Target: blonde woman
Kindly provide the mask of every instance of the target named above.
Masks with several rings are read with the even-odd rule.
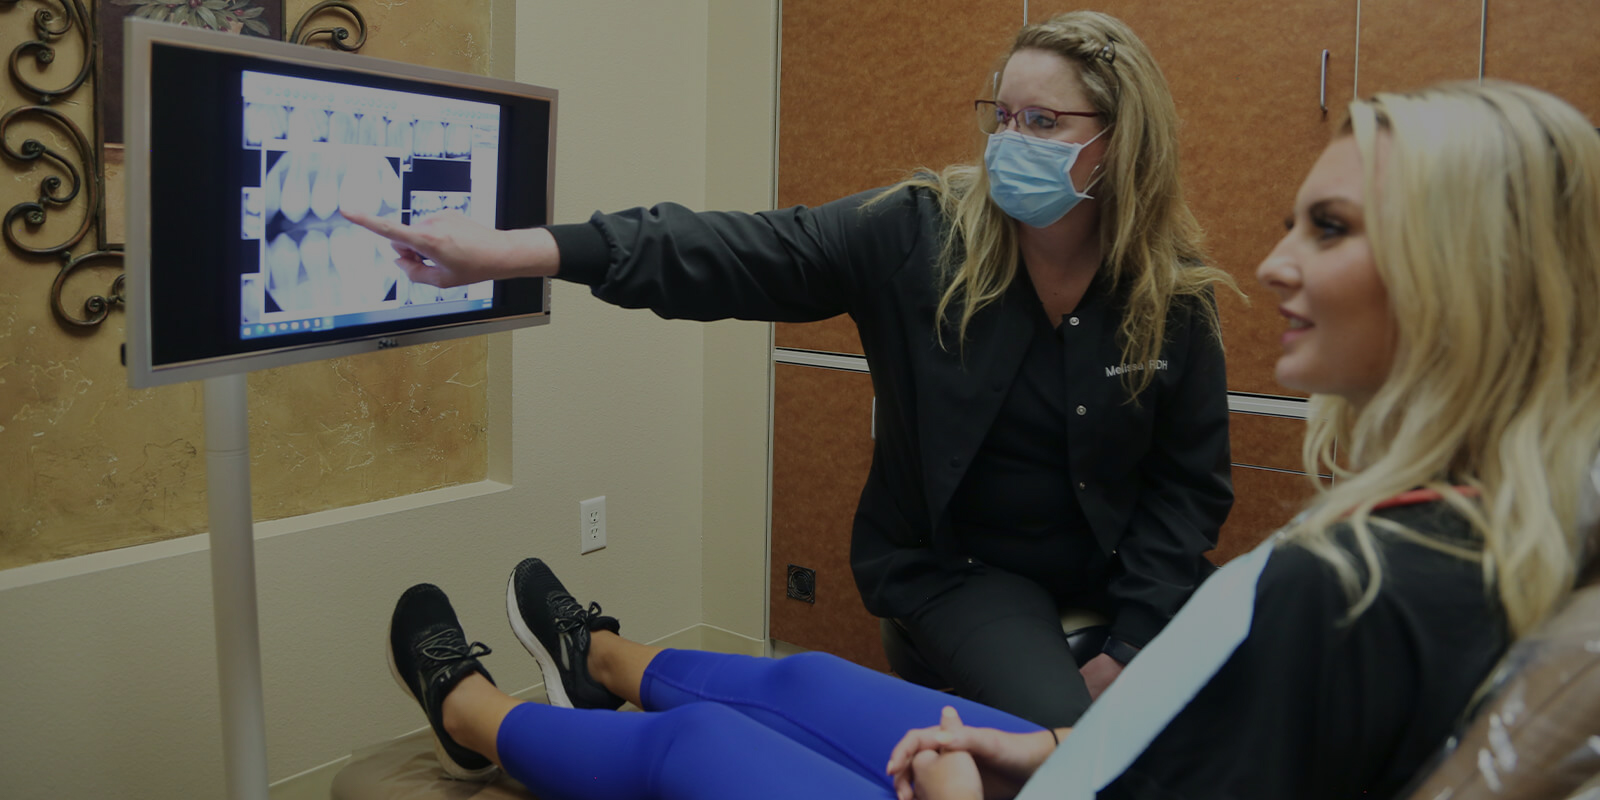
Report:
[[[519,564],[508,587],[514,627],[556,685],[566,673],[550,664],[556,646],[573,642],[599,685],[657,713],[615,714],[520,703],[494,689],[440,590],[422,584],[401,597],[390,630],[398,676],[428,711],[449,767],[465,756],[500,764],[544,798],[788,798],[1337,798],[1398,796],[1446,738],[1509,641],[1539,625],[1570,593],[1581,564],[1594,564],[1592,469],[1600,444],[1600,136],[1575,110],[1551,96],[1518,85],[1450,85],[1352,103],[1349,123],[1318,160],[1298,192],[1285,236],[1257,270],[1287,319],[1276,376],[1284,385],[1314,394],[1307,471],[1333,470],[1339,480],[1278,535],[1216,574],[1074,729],[1046,730],[999,711],[901,682],[819,653],[774,660],[652,648],[622,640],[615,619],[584,611],[541,562]]]
[[[1197,225],[1182,198],[1178,177],[1175,111],[1163,77],[1141,41],[1122,23],[1101,13],[1073,12],[1021,29],[991,96],[976,102],[980,128],[990,133],[984,160],[821,206],[755,214],[692,213],[676,204],[595,217],[587,224],[490,233],[458,217],[432,217],[413,228],[360,216],[354,220],[393,240],[411,280],[444,286],[523,275],[551,275],[589,285],[602,300],[671,317],[816,320],[848,313],[858,325],[878,401],[874,458],[854,522],[851,565],[868,611],[900,624],[942,687],[1047,726],[1068,726],[1171,617],[1212,569],[1205,558],[1231,505],[1225,374],[1211,289],[1228,278],[1203,262]],[[1066,605],[1101,610],[1112,620],[1102,652],[1077,664],[1060,629],[1059,610]]]

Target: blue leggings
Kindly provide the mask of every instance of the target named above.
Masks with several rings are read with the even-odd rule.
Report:
[[[611,800],[713,798],[817,798],[894,800],[893,787],[885,769],[891,750],[909,729],[937,725],[942,707],[955,706],[965,724],[1019,732],[1039,731],[1040,727],[1012,715],[884,675],[822,653],[806,653],[778,660],[682,650],[665,650],[650,663],[640,689],[646,713],[576,710],[524,702],[507,715],[498,732],[498,751],[505,770],[544,800]]]

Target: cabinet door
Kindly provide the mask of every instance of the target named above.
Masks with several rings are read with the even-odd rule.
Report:
[[[1600,4],[1589,0],[1574,3],[1570,0],[1489,0],[1485,42],[1484,66],[1485,76],[1524,83],[1556,94],[1585,114],[1594,125],[1600,126]]]
[[[1275,383],[1272,373],[1283,323],[1273,295],[1257,285],[1254,270],[1283,233],[1282,220],[1291,212],[1296,189],[1341,120],[1340,109],[1351,99],[1356,27],[1355,0],[1303,0],[1265,5],[1255,0],[1156,3],[1145,0],[1107,0],[1094,6],[1125,21],[1146,43],[1170,85],[1181,121],[1180,150],[1185,195],[1206,231],[1208,252],[1254,300],[1249,306],[1224,291],[1218,296],[1228,350],[1229,390],[1274,395],[1294,395]],[[1082,6],[1072,0],[1034,0],[1029,11],[1033,21]],[[1328,113],[1321,111],[1322,50],[1330,50],[1326,84]]]
[[[1360,40],[1356,87],[1357,96],[1368,97],[1379,92],[1407,91],[1445,80],[1477,80],[1483,27],[1483,0],[1360,0]]]
[[[815,205],[899,181],[917,167],[937,168],[980,156],[983,140],[975,126],[971,102],[984,94],[987,81],[1022,20],[1023,4],[1020,0],[918,0],[914,3],[863,3],[852,0],[811,0],[782,4],[778,196],[778,206]],[[861,354],[859,336],[848,318],[838,317],[820,323],[778,324],[775,334],[778,347]]]
[[[779,363],[775,369],[773,438],[770,630],[772,638],[810,649],[828,652],[880,671],[888,671],[879,640],[877,619],[864,609],[850,569],[849,552],[853,515],[871,462],[872,388],[868,374]],[[790,597],[790,566],[813,570],[810,601]]]
[[[1305,420],[1235,412],[1230,415],[1230,442],[1232,453],[1235,505],[1220,532],[1218,546],[1210,555],[1211,561],[1221,564],[1252,549],[1293,517],[1315,493],[1303,470],[1300,451],[1306,428]]]

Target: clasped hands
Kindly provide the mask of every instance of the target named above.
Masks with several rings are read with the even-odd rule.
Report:
[[[939,726],[909,730],[892,751],[886,770],[893,777],[896,794],[900,800],[996,800],[1014,797],[1028,779],[1054,750],[1057,739],[1048,731],[1020,734],[991,729],[964,726],[955,708],[946,706],[942,711]]]

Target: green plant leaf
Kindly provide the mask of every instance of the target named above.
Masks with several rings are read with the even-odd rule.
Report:
[[[192,11],[205,27],[212,30],[218,30],[223,28],[221,21],[214,11],[208,8],[202,6],[192,9]]]
[[[260,36],[265,37],[269,37],[269,30],[265,24],[259,21],[252,19],[243,20],[244,30],[247,32],[252,32]]]
[[[254,19],[264,13],[265,9],[258,7],[239,10],[235,12],[235,16],[240,19]]]

